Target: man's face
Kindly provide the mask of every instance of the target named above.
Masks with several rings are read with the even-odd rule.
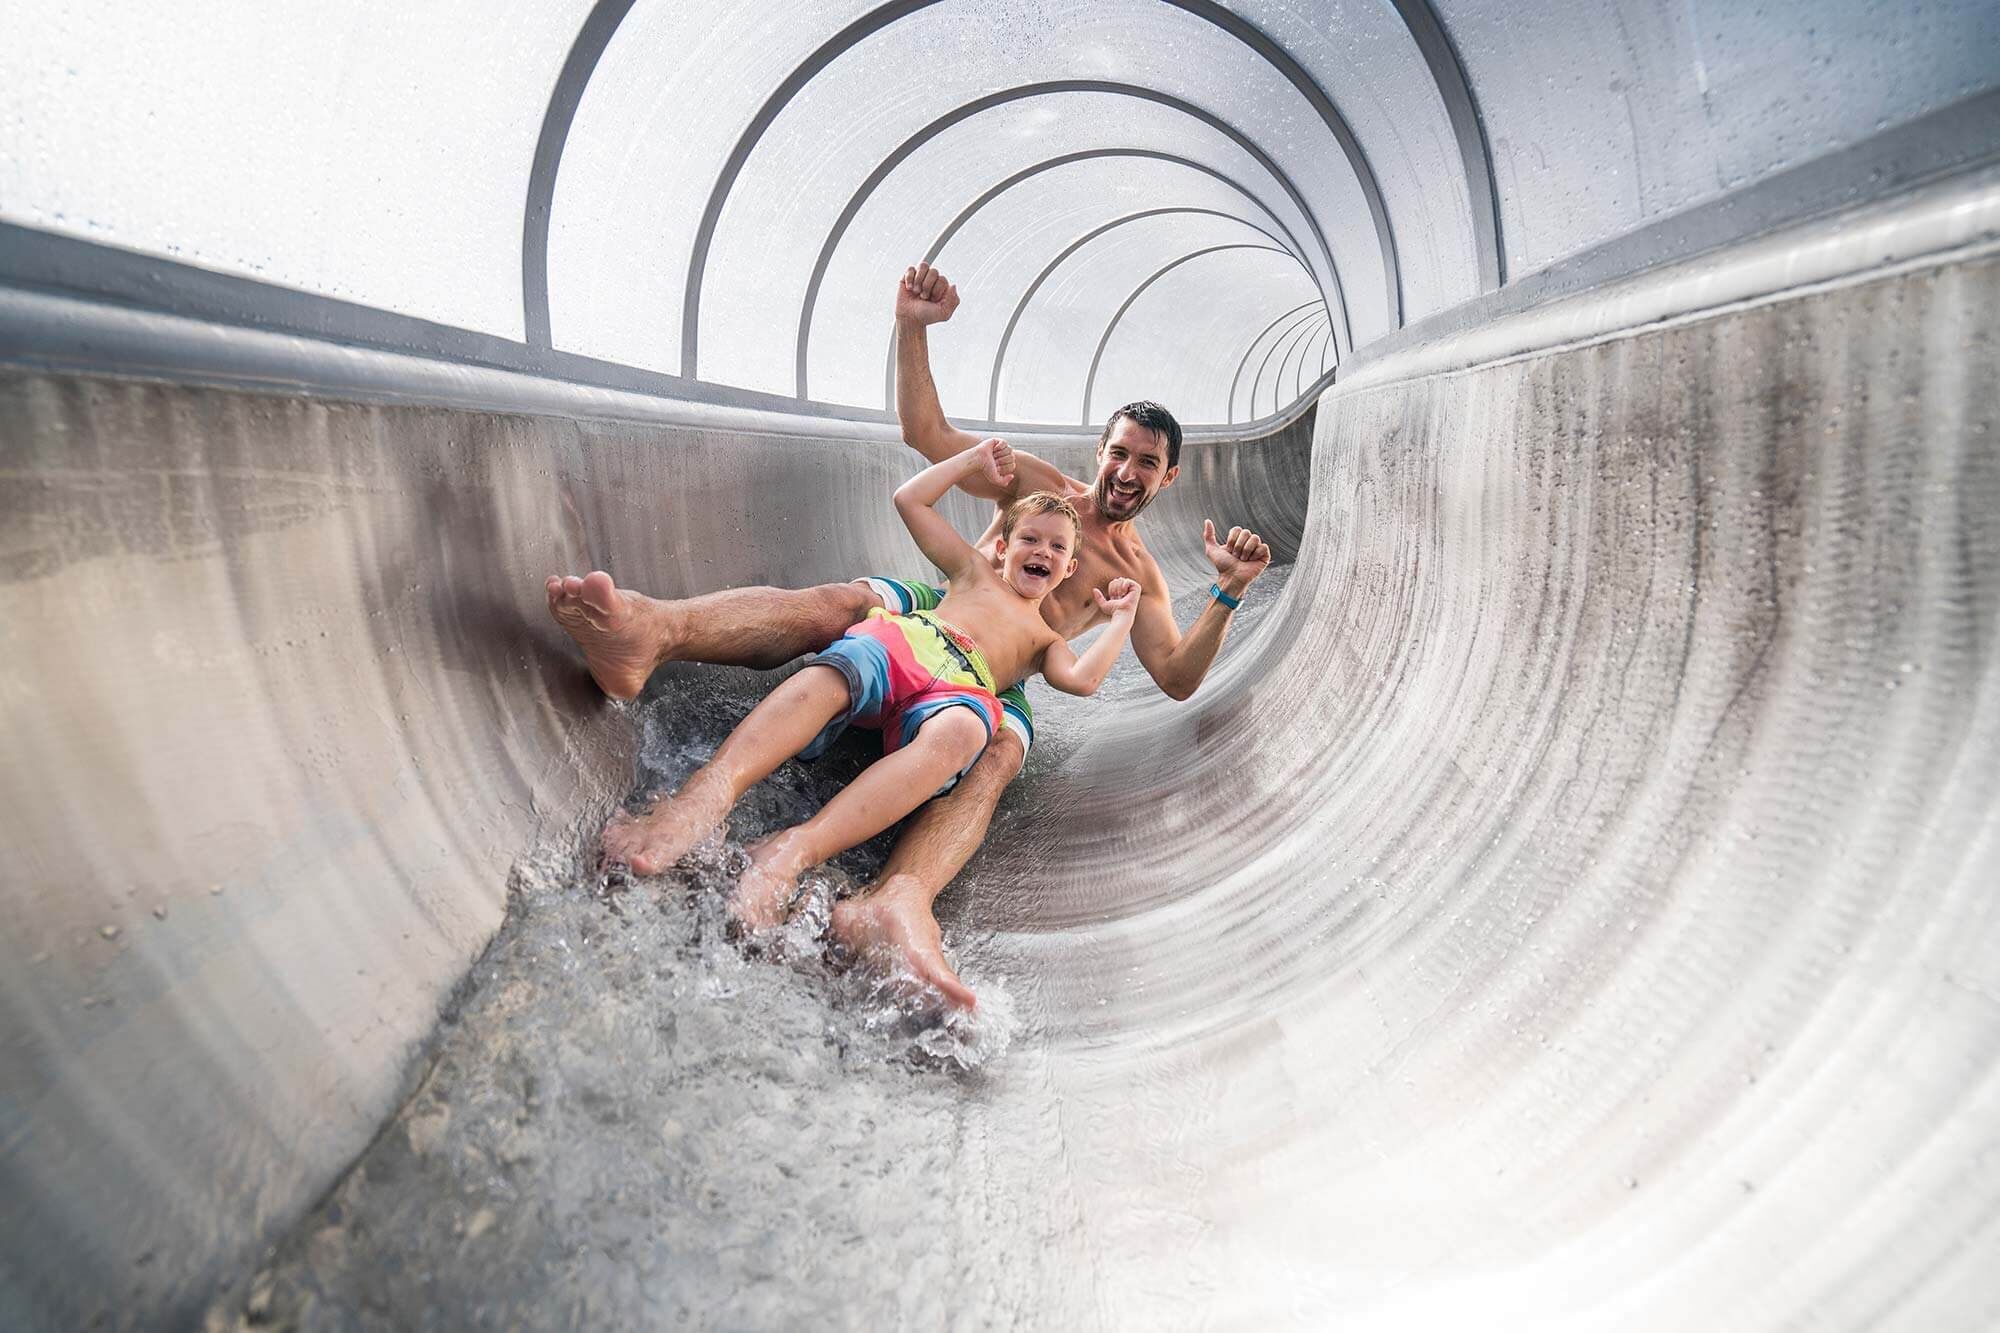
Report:
[[[1045,596],[1075,571],[1076,530],[1070,519],[1061,514],[1030,514],[1019,520],[1001,552],[1001,574],[1018,595],[1031,599]]]
[[[1132,521],[1178,474],[1178,468],[1168,467],[1167,441],[1160,433],[1144,428],[1128,417],[1119,417],[1096,453],[1099,469],[1093,489],[1093,499],[1099,513],[1110,522]]]

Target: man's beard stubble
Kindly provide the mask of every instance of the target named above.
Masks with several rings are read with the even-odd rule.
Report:
[[[1111,484],[1108,478],[1100,477],[1093,491],[1093,501],[1100,515],[1113,522],[1128,522],[1136,519],[1151,502],[1154,497],[1146,494],[1142,487],[1139,491],[1139,497],[1129,512],[1116,513],[1111,502],[1112,496]]]

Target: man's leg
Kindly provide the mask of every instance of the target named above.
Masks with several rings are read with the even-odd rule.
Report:
[[[584,578],[551,576],[545,584],[552,618],[581,646],[593,678],[608,695],[621,699],[635,698],[654,669],[668,661],[692,661],[769,669],[825,648],[882,601],[864,584],[831,584],[798,590],[758,587],[732,589],[677,601],[664,601],[616,587],[609,575],[596,570]]]
[[[774,832],[751,847],[751,863],[731,901],[731,912],[746,925],[761,929],[784,921],[801,872],[884,831],[909,814],[974,760],[988,743],[987,722],[970,708],[948,707],[926,718],[911,741],[867,767],[812,817],[795,826]]]
[[[1020,737],[1008,726],[999,729],[979,760],[952,792],[923,806],[904,828],[879,879],[861,895],[838,904],[833,913],[832,933],[856,959],[899,960],[958,1007],[973,1008],[976,998],[945,961],[932,903],[982,842],[999,799],[1024,762],[1026,750]]]

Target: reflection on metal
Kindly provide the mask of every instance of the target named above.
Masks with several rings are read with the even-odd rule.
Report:
[[[1480,291],[1492,291],[1505,284],[1506,278],[1498,194],[1484,121],[1457,51],[1428,0],[1394,0],[1395,7],[1425,60],[1447,112],[1462,161],[1480,273]]]
[[[531,348],[552,347],[548,282],[548,244],[550,215],[557,172],[574,116],[589,78],[634,0],[598,0],[577,34],[546,109],[532,164],[523,228],[522,264],[524,339]]]
[[[1258,387],[1266,370],[1270,367],[1273,357],[1277,357],[1279,369],[1273,380],[1273,393],[1274,411],[1277,400],[1277,384],[1282,375],[1282,367],[1292,352],[1314,330],[1315,322],[1309,319],[1279,339],[1274,339],[1272,345],[1267,351],[1251,381],[1248,404],[1253,415],[1256,409]]]
[[[1271,334],[1282,324],[1303,312],[1323,303],[1307,302],[1279,316],[1261,330],[1251,341],[1244,354],[1232,379],[1226,410],[1228,420],[1234,424],[1236,393],[1251,357],[1266,336]],[[1253,417],[1255,412],[1254,401],[1246,402],[1246,410]],[[1301,316],[1292,327],[1307,322],[1311,316]]]
[[[907,158],[940,133],[983,112],[1027,98],[1076,92],[1109,94],[1157,104],[1190,116],[1231,139],[1276,179],[1307,222],[1334,284],[1334,296],[1346,325],[1346,309],[1338,272],[1334,269],[1332,252],[1315,213],[1296,185],[1271,156],[1235,126],[1194,103],[1138,85],[1103,80],[1058,80],[1018,86],[988,94],[939,116],[896,147],[859,186],[832,227],[815,261],[799,316],[795,352],[795,394],[800,401],[808,399],[808,356],[812,316],[824,275],[847,228],[878,186]],[[691,269],[690,282],[695,283],[700,275]],[[684,355],[692,346],[684,343]]]
[[[1203,208],[1159,208],[1128,214],[1092,229],[1070,243],[1045,265],[1023,292],[1010,315],[996,349],[989,385],[988,416],[997,420],[997,397],[1004,362],[1017,325],[1034,296],[1059,267],[1072,255],[1092,240],[1128,223],[1159,216],[1179,214],[1209,215],[1241,223],[1280,245],[1306,272],[1309,281],[1313,280],[1310,266],[1296,251],[1282,245],[1277,236],[1259,226],[1233,214]]]
[[[1304,97],[1339,144],[1367,202],[1382,257],[1391,329],[1402,327],[1403,307],[1400,269],[1394,237],[1379,186],[1366,155],[1353,132],[1325,92],[1307,70],[1279,44],[1252,23],[1213,0],[1163,0],[1168,4],[1201,18],[1236,37],[1287,78],[1294,88]]]
[[[1231,244],[1203,248],[1180,257],[1165,265],[1139,284],[1113,314],[1097,344],[1090,364],[1083,395],[1080,423],[1087,427],[1093,421],[1090,404],[1101,359],[1110,339],[1126,313],[1142,294],[1163,277],[1192,260],[1216,253],[1241,250],[1261,250],[1282,254],[1287,253],[1270,247],[1250,244]]]
[[[1052,158],[1020,170],[981,194],[957,214],[924,253],[924,263],[934,263],[956,234],[983,207],[1008,190],[1046,171],[1083,161],[1111,158],[1133,158],[1160,161],[1187,167],[1227,185],[1255,205],[1277,227],[1295,254],[1304,255],[1305,247],[1263,199],[1233,177],[1209,165],[1183,156],[1154,150],[1135,148],[1104,148],[1078,151]],[[885,359],[884,409],[894,409],[895,383],[895,338],[892,330]],[[1326,292],[1316,270],[1307,265],[1308,272],[1323,301]]]

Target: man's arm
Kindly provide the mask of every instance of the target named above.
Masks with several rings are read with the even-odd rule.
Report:
[[[898,287],[895,305],[897,374],[896,393],[898,417],[906,442],[932,463],[944,462],[980,442],[980,437],[952,425],[946,417],[931,373],[927,337],[928,326],[949,320],[961,301],[954,285],[926,263],[907,270]],[[1014,482],[1004,490],[980,474],[960,484],[967,493],[1004,505],[1020,494],[1064,490],[1064,478],[1058,468],[1032,455],[1016,452]]]
[[[1176,701],[1190,698],[1205,677],[1225,638],[1234,613],[1221,600],[1211,599],[1184,636],[1174,621],[1163,575],[1148,555],[1149,568],[1132,634],[1133,650],[1161,690]],[[1269,565],[1270,549],[1256,534],[1240,527],[1231,529],[1226,541],[1218,542],[1212,521],[1204,521],[1205,550],[1217,572],[1216,582],[1225,594],[1238,599]]]
[[[982,475],[991,486],[1003,489],[1012,479],[1012,452],[1004,441],[990,438],[924,470],[898,488],[894,495],[894,505],[924,555],[951,579],[959,578],[978,558],[974,549],[934,507],[954,485]]]

